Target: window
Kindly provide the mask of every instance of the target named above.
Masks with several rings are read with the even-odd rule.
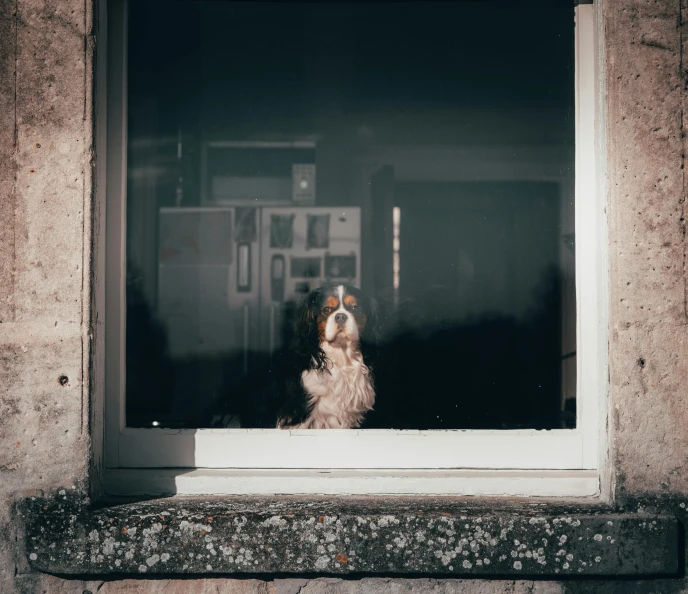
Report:
[[[109,10],[107,248],[106,460],[112,491],[130,491],[122,477],[168,477],[180,492],[415,492],[591,495],[598,492],[604,381],[601,206],[596,184],[594,7],[563,2],[484,0],[450,3],[322,3],[146,2],[112,2]],[[280,398],[264,384],[285,382],[283,361],[301,349],[304,327],[297,325],[314,289],[353,286],[311,302],[323,336],[359,355],[373,373],[374,399],[357,410],[349,429],[320,429],[297,403],[285,417]]]

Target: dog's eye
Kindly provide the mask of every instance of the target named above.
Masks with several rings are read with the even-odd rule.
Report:
[[[350,306],[350,310],[353,311],[358,311],[360,309],[359,306],[355,305],[351,305],[353,306]]]
[[[328,315],[332,313],[333,309],[330,307],[325,307],[321,310],[324,315]]]

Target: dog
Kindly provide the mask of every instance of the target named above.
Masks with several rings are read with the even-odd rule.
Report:
[[[377,304],[354,287],[346,285],[330,285],[312,291],[307,298],[297,319],[291,353],[292,363],[284,381],[284,403],[279,409],[276,426],[285,429],[321,429],[332,428],[343,429],[360,427],[365,415],[374,408],[375,398],[372,363],[377,321]]]
[[[327,285],[314,290],[306,297],[296,313],[292,337],[285,348],[274,354],[270,371],[256,372],[247,378],[238,389],[233,390],[231,397],[215,404],[209,414],[208,427],[240,428],[322,429],[331,428],[344,429],[360,427],[368,413],[373,409],[376,398],[373,370],[379,358],[380,331],[377,303],[354,287],[347,285]]]

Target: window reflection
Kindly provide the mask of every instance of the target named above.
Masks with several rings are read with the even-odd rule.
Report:
[[[282,351],[293,343],[296,313],[309,293],[324,284],[351,284],[379,303],[374,410],[366,415],[362,427],[430,429],[575,427],[576,366],[574,248],[574,88],[573,5],[566,2],[484,0],[452,3],[305,3],[161,2],[147,0],[131,3],[129,29],[127,241],[127,426],[145,427],[259,426],[254,380],[272,374]]]

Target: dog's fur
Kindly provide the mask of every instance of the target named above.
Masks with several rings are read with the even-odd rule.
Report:
[[[287,348],[275,354],[272,368],[269,373],[259,373],[248,379],[240,393],[235,393],[233,413],[216,411],[222,419],[219,426],[296,429],[353,428],[360,427],[367,413],[373,409],[375,398],[373,371],[379,341],[376,303],[354,287],[343,285],[330,285],[312,291],[304,301],[296,317],[293,339]]]
[[[375,323],[376,307],[370,299],[366,299],[358,289],[344,285],[336,285],[317,289],[310,294],[298,319],[292,351],[296,364],[293,371],[300,381],[286,383],[291,389],[278,415],[277,426],[283,428],[319,429],[326,428],[355,428],[360,426],[365,414],[373,408],[375,397],[371,365],[366,352],[366,337],[372,334]]]

